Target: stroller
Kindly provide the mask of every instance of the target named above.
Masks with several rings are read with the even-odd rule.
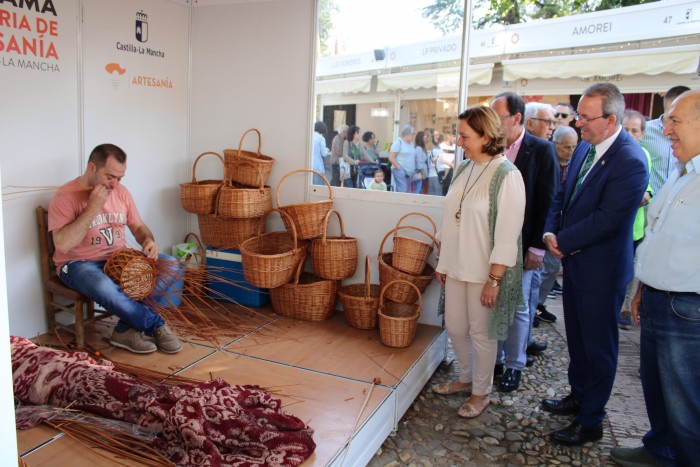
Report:
[[[375,163],[362,163],[359,165],[358,176],[358,187],[364,189],[369,185],[374,177],[375,170],[382,170],[378,162]]]

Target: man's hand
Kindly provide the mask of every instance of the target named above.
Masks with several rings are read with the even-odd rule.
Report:
[[[565,256],[558,248],[558,243],[556,235],[552,234],[549,234],[544,237],[544,242],[548,249],[551,254],[560,259],[561,259]]]
[[[525,270],[533,270],[539,268],[543,261],[543,257],[536,254],[531,251],[527,251],[525,257],[524,265],[523,266]]]
[[[638,285],[636,292],[632,300],[631,304],[632,318],[637,325],[640,325],[640,316],[641,294],[643,284],[640,282]]]
[[[644,194],[640,207],[642,207],[648,205],[651,199],[651,195],[647,190]]]
[[[143,243],[142,247],[142,251],[147,254],[148,257],[152,259],[157,259],[159,250],[158,246],[152,239],[148,239]]]
[[[435,272],[435,276],[438,281],[440,284],[440,285],[444,287],[445,285],[446,274]]]
[[[86,211],[90,212],[95,214],[101,210],[106,202],[111,192],[112,191],[101,185],[97,185],[92,188],[89,196]]]

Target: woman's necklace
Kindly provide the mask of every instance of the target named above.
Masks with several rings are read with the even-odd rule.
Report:
[[[474,170],[475,162],[472,162],[473,164],[464,187],[460,202],[459,209],[456,213],[455,217],[457,225],[459,225],[461,219],[462,205],[465,198],[473,188],[478,181],[487,169],[492,161],[493,161],[494,157],[491,158],[480,174],[478,175],[473,184],[469,188],[469,182],[472,174]]]

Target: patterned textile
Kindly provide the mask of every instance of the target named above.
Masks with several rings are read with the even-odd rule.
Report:
[[[230,385],[220,378],[196,385],[169,386],[149,383],[114,370],[110,362],[99,363],[83,352],[71,352],[39,347],[24,338],[12,337],[11,341],[14,388],[15,397],[23,403],[64,407],[72,403],[71,408],[93,413],[104,417],[133,423],[161,433],[153,446],[179,466],[296,466],[304,462],[314,451],[313,430],[305,425],[299,418],[281,411],[281,402],[259,387]],[[18,429],[32,428],[31,421],[17,418]]]

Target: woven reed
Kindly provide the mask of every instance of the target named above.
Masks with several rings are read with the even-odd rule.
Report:
[[[303,266],[302,260],[297,267],[294,281],[269,290],[272,308],[280,315],[291,318],[308,321],[320,321],[328,319],[333,315],[336,306],[339,281],[323,279],[309,273],[302,272]]]
[[[238,149],[224,149],[224,153],[226,172],[225,177],[244,186],[257,187],[259,183],[259,178],[262,177],[262,185],[266,182],[271,170],[274,160],[272,157],[261,154],[262,137],[259,130],[254,128],[246,131],[241,138]],[[245,136],[252,132],[258,133],[258,146],[257,151],[253,151],[241,150]],[[237,170],[233,170],[233,167],[242,162],[247,162],[247,165]]]
[[[323,235],[323,221],[328,212],[332,208],[333,202],[333,194],[332,189],[328,181],[321,173],[308,169],[299,169],[285,174],[278,184],[276,190],[276,204],[278,208],[288,214],[295,225],[299,239],[310,239]],[[279,196],[280,188],[285,180],[290,176],[302,172],[312,173],[321,177],[328,188],[329,192],[329,200],[319,201],[281,206]],[[286,229],[290,230],[287,219],[284,218]]]
[[[241,243],[259,234],[264,224],[264,217],[254,218],[222,218],[210,213],[210,215],[198,215],[198,223],[202,242],[208,246],[219,249],[238,249]]]
[[[380,286],[376,284],[370,284],[370,258],[366,255],[365,276],[365,282],[361,284],[352,284],[341,287],[338,291],[338,295],[342,304],[347,321],[350,326],[359,329],[374,329],[377,325]]]
[[[383,287],[380,293],[378,313],[378,321],[381,341],[385,346],[400,348],[409,346],[413,341],[417,327],[417,323],[421,313],[422,305],[422,298],[415,285],[407,281],[396,280],[388,283]],[[397,303],[390,300],[385,301],[385,295],[388,288],[397,286],[414,287],[418,297],[418,303]]]
[[[305,260],[307,248],[306,242],[299,242],[294,226],[292,224],[292,232],[274,232],[262,234],[260,229],[259,234],[245,241],[240,244],[243,272],[247,281],[254,286],[262,288],[272,288],[279,287],[291,280],[299,263]],[[278,211],[283,218],[288,215],[278,209],[273,209],[269,212]]]
[[[393,240],[393,267],[404,272],[411,274],[418,274],[424,269],[427,259],[432,252],[436,242],[435,237],[437,230],[436,226],[432,219],[424,214],[417,212],[410,212],[401,217],[397,223],[396,228],[400,227],[403,220],[410,216],[420,216],[428,220],[433,228],[433,234],[431,235],[424,231],[417,228],[414,229],[426,234],[431,240],[429,244],[413,238],[398,235],[399,231],[396,229]]]
[[[265,186],[262,180],[262,175],[258,167],[253,167],[259,174],[259,184],[257,188],[253,188],[234,183],[228,178],[223,185],[218,196],[217,207],[219,216],[223,217],[240,218],[244,218],[263,217],[272,207],[272,198],[270,186]],[[252,166],[250,162],[242,160],[241,162],[233,166],[230,170],[235,172],[240,170],[245,167]]]
[[[193,232],[189,232],[185,237],[183,242],[187,243],[190,238],[196,242],[199,254],[193,254],[194,264],[188,262],[185,271],[184,276],[183,295],[191,297],[201,297],[205,295],[206,291],[207,277],[206,254],[205,249],[198,235]]]
[[[323,234],[322,238],[316,238],[311,241],[311,265],[315,274],[322,278],[336,280],[340,280],[354,276],[357,265],[358,257],[358,242],[356,238],[346,237],[342,219],[339,213],[331,208],[326,215],[323,222]],[[327,234],[329,217],[334,212],[338,219],[340,227],[340,237],[328,237]]]
[[[434,277],[434,269],[427,263],[420,275],[413,275],[398,270],[393,267],[393,253],[383,253],[384,244],[388,237],[397,230],[395,228],[387,233],[381,243],[378,256],[379,268],[379,279],[382,286],[396,280],[401,280],[409,282],[417,287],[420,293],[424,292],[432,281]],[[387,294],[387,298],[398,303],[413,303],[419,298],[414,289],[406,284],[400,284],[393,287]],[[399,229],[412,228],[417,229],[414,227],[404,226],[398,228]]]
[[[180,197],[183,208],[190,213],[199,214],[209,214],[215,211],[216,198],[219,191],[224,182],[223,180],[211,180],[197,181],[196,176],[196,170],[199,160],[206,155],[214,155],[224,164],[222,156],[214,152],[206,152],[199,155],[195,160],[193,168],[192,181],[187,183],[180,184]]]
[[[131,248],[125,248],[114,251],[106,262],[103,270],[121,289],[125,294],[134,300],[139,301],[144,299],[150,295],[156,283],[157,275],[157,270],[156,261],[147,257],[139,251]]]

